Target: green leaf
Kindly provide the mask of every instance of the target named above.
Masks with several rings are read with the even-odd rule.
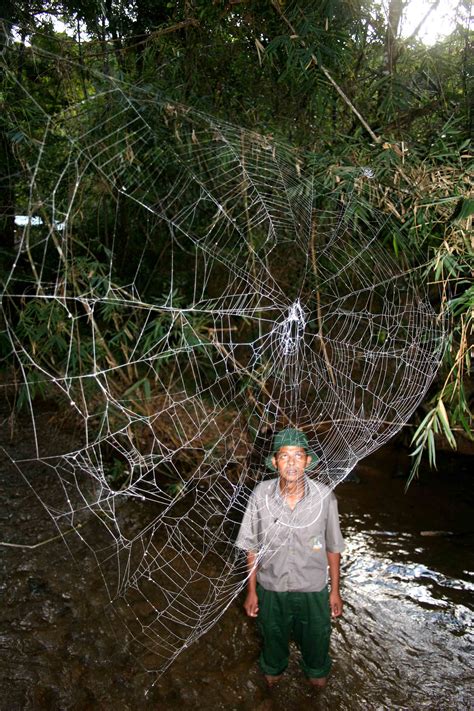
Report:
[[[147,377],[144,377],[134,383],[123,393],[123,397],[129,396],[142,386],[145,394],[148,398],[151,396],[151,391],[150,384]]]
[[[428,425],[429,421],[435,416],[435,410],[431,410],[423,419],[414,434],[412,438],[412,443],[418,443],[418,439],[419,439],[421,434],[431,425]]]
[[[429,430],[427,439],[428,443],[428,453],[430,466],[436,468],[436,451],[434,438],[434,434],[433,430]]]
[[[474,214],[474,198],[466,198],[462,197],[458,202],[448,222],[451,223],[467,219]]]
[[[456,448],[456,441],[453,433],[451,429],[446,409],[441,398],[438,402],[437,411],[439,419],[441,423],[444,434],[451,447],[454,449]]]
[[[465,432],[470,440],[474,441],[474,436],[471,424],[469,420],[465,416],[463,412],[459,409],[457,413],[457,419],[461,424]]]
[[[397,236],[394,232],[392,239],[393,249],[396,257],[398,258],[399,254],[399,250]]]

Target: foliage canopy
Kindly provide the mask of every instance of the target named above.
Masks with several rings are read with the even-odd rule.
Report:
[[[182,0],[175,2],[140,0],[133,2],[63,2],[6,4],[2,38],[6,67],[1,86],[0,151],[0,230],[2,234],[2,268],[6,276],[15,257],[14,215],[23,213],[32,179],[25,170],[25,156],[37,150],[47,116],[68,116],[68,122],[85,121],[100,142],[100,122],[106,114],[109,128],[127,107],[98,102],[96,114],[74,116],[74,106],[100,90],[101,75],[173,100],[303,148],[326,192],[343,197],[360,165],[369,165],[375,176],[369,191],[360,187],[359,210],[367,216],[374,205],[395,221],[398,229],[384,233],[386,248],[404,263],[412,263],[415,256],[452,315],[444,366],[428,397],[414,436],[415,473],[425,449],[434,465],[436,444],[442,436],[453,448],[462,437],[471,437],[473,385],[469,375],[474,302],[472,283],[472,162],[470,138],[473,130],[471,37],[466,23],[467,3],[458,3],[458,25],[450,36],[428,48],[415,36],[402,40],[399,32],[404,6],[403,0],[390,0],[387,14],[375,0],[319,0],[315,2]],[[82,253],[73,280],[101,279],[106,271],[111,245],[105,236],[97,245],[98,220],[112,236],[112,224],[117,218],[121,258],[113,278],[118,285],[126,285],[140,258],[136,235],[145,230],[138,217],[110,195],[98,175],[89,174],[77,208],[84,216],[80,239]],[[47,358],[53,349],[59,366],[66,345],[62,333],[67,327],[60,313],[33,305],[23,313],[21,327]],[[131,345],[136,327],[124,312],[100,313],[100,344],[104,358],[117,363]],[[62,169],[69,147],[63,121],[58,120],[45,160],[50,169],[41,176],[43,193],[48,191],[48,180]],[[143,373],[129,371],[126,386],[136,399],[150,386]],[[189,264],[184,261],[175,274],[178,298],[187,299]],[[156,287],[152,270],[143,269],[141,289],[151,294]],[[165,264],[170,257],[165,237],[156,241],[156,258]],[[146,326],[150,339],[168,325],[161,316]],[[167,153],[158,132],[150,151]],[[82,342],[83,361],[76,368],[87,367],[90,343]],[[204,323],[193,323],[193,333],[207,333]],[[68,32],[58,32],[57,20],[63,20]],[[67,201],[67,190],[56,199]]]

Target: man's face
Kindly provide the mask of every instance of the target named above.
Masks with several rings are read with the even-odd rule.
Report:
[[[281,482],[294,483],[303,478],[305,468],[311,463],[311,457],[306,452],[304,448],[296,446],[285,446],[280,448],[272,459],[273,466],[278,470]]]

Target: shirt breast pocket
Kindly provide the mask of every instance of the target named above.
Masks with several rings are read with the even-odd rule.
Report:
[[[323,550],[325,542],[324,540],[324,536],[322,532],[315,532],[310,538],[309,545],[311,550],[316,553],[320,552]]]

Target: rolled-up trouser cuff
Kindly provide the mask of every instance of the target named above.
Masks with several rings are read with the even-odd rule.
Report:
[[[278,668],[268,665],[265,661],[264,655],[262,651],[259,658],[259,665],[261,670],[265,675],[274,676],[278,676],[282,674],[286,669],[288,665]]]
[[[323,667],[315,668],[308,667],[305,663],[302,658],[300,664],[303,672],[307,678],[322,678],[327,677],[329,673],[332,665],[332,660],[328,655],[327,660]]]

